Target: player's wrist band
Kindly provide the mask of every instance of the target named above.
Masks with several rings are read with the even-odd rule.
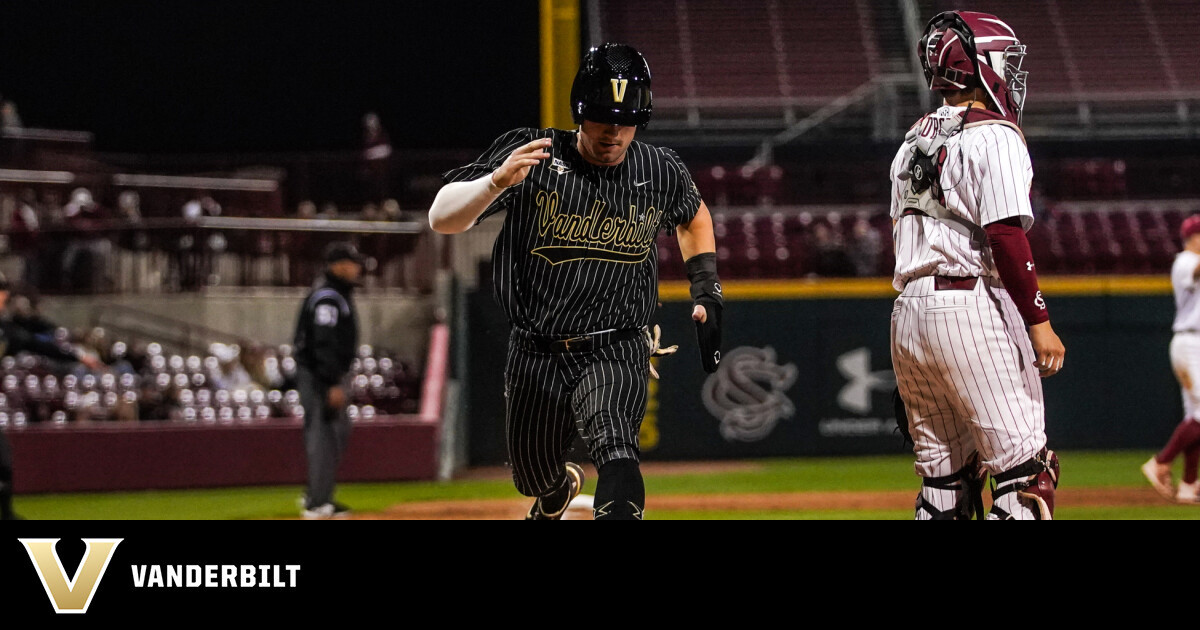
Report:
[[[697,254],[685,261],[685,267],[690,284],[690,294],[694,302],[706,297],[719,304],[723,304],[722,290],[716,268],[717,260],[716,254],[712,252]]]

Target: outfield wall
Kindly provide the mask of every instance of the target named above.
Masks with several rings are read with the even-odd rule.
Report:
[[[651,398],[640,438],[646,459],[709,459],[804,455],[905,453],[896,434],[890,394],[894,385],[889,348],[889,321],[895,293],[884,279],[837,281],[728,282],[723,369],[711,377],[700,370],[685,283],[664,283],[660,292],[663,305],[658,317],[665,343],[681,345],[680,352],[656,363],[662,380],[651,382]],[[1053,448],[1156,448],[1165,442],[1183,412],[1179,392],[1167,360],[1174,308],[1168,282],[1158,277],[1044,278],[1054,325],[1068,350],[1065,370],[1045,382],[1048,432]],[[470,326],[469,407],[472,464],[505,462],[502,375],[508,328],[489,292],[476,292],[467,299]]]

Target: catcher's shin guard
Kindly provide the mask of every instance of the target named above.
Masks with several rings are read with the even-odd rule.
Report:
[[[997,520],[1053,520],[1056,490],[1059,478],[1060,466],[1057,456],[1052,450],[1044,448],[1037,455],[1012,469],[992,476],[992,488],[993,506],[987,518]]]
[[[973,453],[961,469],[948,476],[924,478],[921,491],[916,500],[916,520],[970,520],[974,517],[983,518],[982,494],[983,486],[983,475],[978,454]],[[950,506],[940,510],[937,505]]]

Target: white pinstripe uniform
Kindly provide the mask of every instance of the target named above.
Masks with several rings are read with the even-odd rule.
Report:
[[[620,165],[604,167],[588,164],[576,150],[577,133],[554,129],[517,129],[503,135],[475,162],[444,174],[445,182],[473,180],[493,172],[517,148],[539,138],[552,138],[551,157],[532,167],[526,178],[500,195],[477,221],[507,211],[493,254],[495,295],[513,326],[505,374],[508,447],[516,488],[526,496],[542,496],[563,480],[563,457],[577,431],[584,438],[596,468],[616,459],[639,459],[638,435],[647,400],[649,349],[644,338],[627,334],[645,329],[658,303],[656,233],[691,221],[699,210],[701,198],[680,158],[671,150],[633,141]],[[553,352],[546,350],[546,343],[601,333],[597,344]]]
[[[1194,275],[1200,263],[1200,255],[1186,250],[1178,255],[1173,265],[1171,275],[1177,310],[1173,326],[1174,335],[1170,347],[1170,356],[1172,367],[1178,377],[1181,386],[1185,415],[1187,419],[1198,420],[1196,414],[1200,407],[1200,291]]]
[[[984,226],[1018,216],[1027,231],[1034,222],[1028,194],[1032,180],[1032,164],[1019,131],[1006,124],[973,123],[962,126],[959,121],[966,108],[946,106],[937,111],[949,128],[962,131],[947,138],[940,179],[945,201],[916,198],[908,180],[908,166],[915,140],[912,133],[890,167],[893,189],[891,208],[896,256],[894,287],[902,292],[895,303],[891,323],[892,357],[900,393],[907,406],[918,475],[926,478],[948,476],[960,470],[973,452],[978,452],[984,469],[995,475],[1030,459],[1046,445],[1043,394],[1034,354],[1021,314],[1003,286],[991,261]],[[971,289],[937,290],[935,277],[980,278]],[[926,493],[938,510],[952,510],[951,493]],[[913,127],[919,136],[926,118]]]

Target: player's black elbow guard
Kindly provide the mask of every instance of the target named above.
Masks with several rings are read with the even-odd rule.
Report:
[[[707,312],[706,322],[696,322],[698,345],[704,370],[709,373],[715,372],[721,357],[721,325],[723,305],[723,297],[721,285],[716,269],[716,253],[702,253],[688,259],[685,264],[690,284],[690,294],[695,304],[703,306]]]

